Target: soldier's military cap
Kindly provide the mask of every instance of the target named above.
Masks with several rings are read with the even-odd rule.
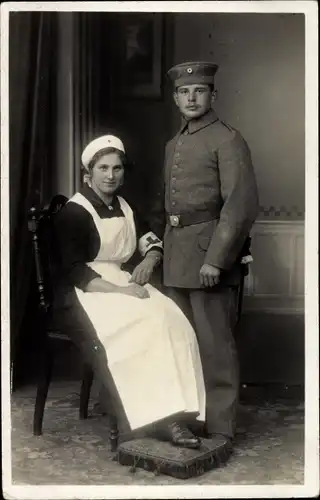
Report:
[[[208,62],[196,61],[194,62],[187,62],[176,65],[171,68],[167,73],[168,77],[174,82],[175,88],[183,85],[190,85],[199,83],[208,84],[214,84],[214,78],[216,73],[218,69],[218,65]]]

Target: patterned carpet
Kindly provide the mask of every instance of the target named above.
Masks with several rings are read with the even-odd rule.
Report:
[[[50,388],[44,420],[44,432],[41,437],[32,436],[32,425],[35,387],[25,387],[12,394],[12,470],[13,484],[44,485],[48,484],[63,485],[67,484],[82,485],[174,485],[185,484],[186,481],[162,475],[156,477],[153,473],[138,469],[133,475],[128,468],[114,461],[108,442],[108,418],[98,414],[93,406],[94,398],[90,405],[90,419],[83,421],[78,420],[79,382],[54,382]],[[304,467],[304,408],[303,404],[289,398],[275,400],[263,398],[253,400],[249,397],[242,401],[239,409],[238,428],[233,455],[225,466],[208,472],[201,476],[187,480],[188,484],[216,485],[239,484],[251,485],[292,484],[302,484]]]

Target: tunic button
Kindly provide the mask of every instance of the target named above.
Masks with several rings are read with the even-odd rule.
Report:
[[[173,200],[172,205],[175,206],[176,204],[175,200],[174,202]]]
[[[94,346],[94,350],[98,350],[98,346]]]
[[[180,146],[184,143],[183,142],[182,140],[179,140],[177,144]]]
[[[175,194],[176,193],[176,189],[172,189],[172,193]]]
[[[184,133],[184,135],[188,135],[188,130],[185,130]]]
[[[173,169],[177,169],[178,167],[178,165],[173,165]]]

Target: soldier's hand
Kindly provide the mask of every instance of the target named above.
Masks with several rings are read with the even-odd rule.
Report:
[[[200,272],[200,281],[202,286],[207,287],[212,287],[218,284],[220,280],[220,275],[221,271],[219,268],[212,266],[208,264],[205,264],[201,267]]]

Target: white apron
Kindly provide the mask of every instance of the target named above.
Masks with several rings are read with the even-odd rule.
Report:
[[[85,310],[106,350],[109,368],[123,405],[128,420],[132,430],[136,429],[179,412],[198,412],[198,420],[205,421],[205,388],[198,346],[193,328],[185,316],[173,301],[148,284],[147,286],[151,298],[141,299],[118,293],[100,293],[84,292],[76,287],[77,297]],[[90,202],[81,193],[77,193],[68,201],[77,203],[86,209],[92,216],[100,236],[101,246],[95,261],[87,264],[108,282],[121,286],[127,286],[130,274],[120,269],[121,264],[129,260],[136,248],[136,232],[132,210],[123,198],[118,197],[124,217],[101,219]]]

